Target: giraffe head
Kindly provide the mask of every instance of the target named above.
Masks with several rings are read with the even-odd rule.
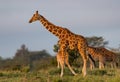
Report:
[[[35,15],[34,13],[31,19],[30,18],[29,23],[35,22],[36,21],[40,19],[40,14],[39,16],[38,11],[36,11]]]

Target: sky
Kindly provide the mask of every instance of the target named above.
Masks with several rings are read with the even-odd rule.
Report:
[[[38,10],[40,14],[47,18],[48,20],[56,25],[64,27],[69,29],[73,32],[77,34],[82,35],[85,37],[98,36],[98,37],[102,36],[105,40],[109,42],[108,46],[111,47],[115,48],[119,47],[120,43],[120,0],[58,0],[9,0],[0,0],[0,56],[3,58],[7,58],[12,57],[15,55],[17,48],[18,50],[23,43],[27,46],[30,51],[36,51],[45,49],[46,50],[52,55],[56,55],[53,51],[53,45],[57,43],[58,39],[58,38],[43,28],[42,24],[38,21],[31,24],[28,23],[29,20],[35,12],[37,10]]]

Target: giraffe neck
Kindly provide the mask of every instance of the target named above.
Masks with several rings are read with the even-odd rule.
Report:
[[[39,20],[46,29],[53,34],[59,38],[61,37],[62,33],[62,32],[66,29],[55,25],[50,22],[44,17],[41,15],[40,16]]]

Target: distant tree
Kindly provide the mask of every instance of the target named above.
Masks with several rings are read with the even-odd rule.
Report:
[[[15,64],[18,65],[27,65],[29,62],[29,53],[28,48],[24,45],[26,44],[22,44],[20,48],[21,49],[18,49],[14,57],[13,58]]]
[[[29,54],[28,47],[27,49],[24,43],[22,46],[21,44],[21,48],[17,50],[17,51],[14,57],[24,56]]]
[[[16,62],[16,66],[20,66],[18,65],[25,66],[29,66],[30,68],[30,72],[33,68],[33,62],[39,60],[37,61],[41,61],[41,59],[49,57],[51,57],[51,56],[46,50],[36,51],[29,51],[27,47],[23,44],[22,46],[21,44],[21,48],[17,50],[17,51],[13,59],[14,61],[15,64]]]
[[[46,50],[43,50],[39,51],[29,51],[29,56],[31,60],[31,61],[38,60],[44,58],[51,57],[51,56]]]
[[[53,51],[56,52],[58,52],[59,48],[59,45],[57,44],[56,43],[53,47]]]
[[[103,37],[99,37],[94,36],[90,37],[86,37],[86,39],[88,43],[89,46],[98,47],[105,47],[108,43],[108,41],[105,41]]]
[[[20,70],[24,68],[26,69],[26,67],[31,70],[32,68],[33,70],[33,65],[34,67],[33,62],[36,61],[41,62],[42,61],[44,65],[44,62],[50,62],[50,61],[52,57],[46,50],[36,51],[29,51],[25,44],[24,44],[22,45],[21,45],[20,49],[17,50],[13,58],[12,59],[8,58],[6,59],[2,59],[2,57],[0,57],[0,69],[9,70]],[[41,64],[36,65],[36,67],[37,69],[37,66],[42,67],[42,66],[43,65],[39,66]]]

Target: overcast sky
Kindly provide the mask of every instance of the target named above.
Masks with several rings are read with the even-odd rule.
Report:
[[[0,0],[0,56],[4,58],[12,57],[15,55],[17,48],[18,50],[23,43],[27,46],[29,50],[34,51],[46,49],[50,54],[54,55],[53,49],[53,45],[57,43],[58,38],[53,35],[45,29],[43,27],[39,22],[35,22],[31,24],[27,23],[32,16],[35,11],[38,10],[40,14],[41,14],[48,19],[48,20],[56,25],[68,28],[69,29],[73,32],[82,35],[86,37],[97,36],[102,36],[105,40],[109,41],[109,47],[117,48],[119,46],[120,42],[120,0]]]

